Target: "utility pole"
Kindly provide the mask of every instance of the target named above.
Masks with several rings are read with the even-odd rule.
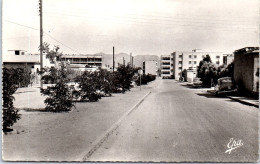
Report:
[[[132,68],[134,65],[134,57],[132,55]]]
[[[40,76],[40,87],[43,88],[43,84],[41,78],[42,78],[43,58],[43,35],[42,20],[42,0],[39,0],[39,4],[40,20],[40,73],[41,71]]]
[[[114,57],[114,45],[113,48],[113,73],[114,71],[114,64],[115,66]]]
[[[130,53],[130,63],[129,61],[131,67],[132,65],[132,53]]]

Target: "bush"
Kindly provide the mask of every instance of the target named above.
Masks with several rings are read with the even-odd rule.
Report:
[[[24,67],[25,68],[19,68],[15,69],[17,77],[16,75],[16,77],[18,80],[18,82],[16,82],[19,86],[20,87],[28,87],[29,83],[30,85],[31,79],[31,71]]]
[[[82,75],[78,76],[75,80],[79,85],[79,91],[74,90],[73,94],[76,99],[80,98],[81,101],[87,100],[92,102],[97,101],[101,98],[101,92],[100,94],[101,88],[101,79],[99,75],[99,72],[95,71],[96,72],[91,72],[85,71]]]
[[[141,76],[141,85],[144,85],[156,79],[156,75],[146,74],[148,75],[145,74]],[[139,87],[140,85],[140,75],[139,77],[135,82]]]
[[[6,132],[10,129],[8,128],[11,127],[16,121],[20,119],[20,114],[18,114],[18,110],[15,110],[13,104],[14,97],[12,95],[14,94],[18,87],[17,83],[19,83],[18,80],[18,71],[12,68],[11,69],[3,68],[3,95],[2,93],[3,99],[3,131]]]
[[[126,65],[121,65],[117,68],[117,72],[116,70],[113,80],[115,81],[113,81],[116,86],[120,89],[121,89],[123,93],[128,90],[130,90],[131,87],[133,87],[132,84],[132,79],[134,75],[138,70],[131,67],[129,66],[131,65],[124,66]]]
[[[67,83],[69,82],[68,77],[67,79],[67,74],[64,63],[61,63],[61,67],[59,68],[55,68],[49,69],[50,72],[46,75],[44,76],[47,78],[51,78],[47,76],[53,76],[52,78],[53,78],[56,80],[54,85],[52,86],[48,86],[47,89],[41,89],[41,93],[44,95],[48,95],[44,102],[46,105],[45,109],[46,111],[59,112],[63,112],[70,111],[73,106],[75,107],[73,102],[72,89],[73,88],[69,87]]]

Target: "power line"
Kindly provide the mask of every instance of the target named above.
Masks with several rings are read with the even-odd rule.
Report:
[[[45,34],[52,39],[66,47],[71,50],[77,53],[81,54],[79,51],[75,50],[74,49],[70,47],[58,40],[54,38],[54,37],[47,33],[43,31],[44,35]],[[4,21],[14,24],[24,27],[39,31],[39,29],[36,29],[36,28],[24,25],[11,21],[7,20],[4,20]]]
[[[45,32],[43,33],[45,34],[52,39],[66,47],[75,52],[81,54],[79,51],[75,50],[68,46],[56,39],[52,36],[49,34]]]
[[[192,14],[192,16],[196,16],[201,17],[209,17],[207,18],[209,19],[205,18],[204,19],[205,20],[218,21],[231,21],[226,18],[229,17],[227,18],[238,19],[246,19],[246,21],[249,21],[249,19],[253,19],[255,20],[260,18],[258,17],[244,17],[246,16],[241,17],[229,16],[225,15],[225,18],[227,19],[223,19],[217,20],[219,19],[212,19],[215,18],[224,18],[221,16],[212,16],[200,14]],[[162,13],[163,15],[155,15],[154,12],[151,14],[139,14],[127,13],[127,15],[140,16],[148,17],[152,17],[169,18],[174,18],[170,16],[165,16],[165,14],[169,14],[167,13]],[[72,8],[71,6],[70,8],[65,10],[64,9],[61,11],[69,11],[69,13],[74,12],[74,13],[78,13],[82,11],[86,12],[86,9]],[[52,6],[48,6],[49,9],[55,9],[56,12],[58,7]],[[191,15],[177,13],[176,15],[189,16],[191,16]],[[198,20],[204,20],[203,19],[202,19],[194,18],[189,18],[193,20],[195,19]]]
[[[67,14],[61,14],[64,15],[76,17],[85,17],[94,19],[97,18],[102,20],[103,21],[109,21],[107,20],[118,21],[116,22],[120,21],[126,23],[138,23],[144,25],[155,25],[170,26],[174,26],[174,27],[178,26],[182,26],[190,29],[191,28],[197,30],[212,30],[213,27],[215,29],[213,30],[231,31],[235,31],[231,29],[230,30],[231,26],[227,26],[227,24],[218,24],[220,25],[224,25],[228,27],[218,26],[220,27],[212,26],[206,26],[207,24],[205,23],[201,25],[199,25],[203,22],[201,22],[198,24],[182,24],[164,23],[153,22],[143,21],[137,21],[126,19],[122,17],[115,17],[118,19],[105,18],[86,16],[75,15]],[[257,30],[257,28],[251,27],[239,27],[238,29],[238,25],[242,25],[238,24],[232,28],[236,28],[236,30]],[[176,22],[179,23],[187,23],[185,22]],[[59,13],[52,13],[54,14],[58,14],[59,16]],[[50,13],[45,13],[48,14],[52,14]],[[194,27],[198,27],[199,28],[194,28]],[[244,26],[246,25],[241,24]],[[200,28],[201,27],[203,28]]]
[[[24,25],[11,21],[4,19],[4,21],[14,24],[28,28],[39,31],[39,29],[36,29],[36,28]]]

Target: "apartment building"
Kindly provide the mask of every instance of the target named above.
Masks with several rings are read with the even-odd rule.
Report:
[[[143,64],[143,73],[145,74],[158,75],[158,66],[156,61],[144,61]]]
[[[87,67],[97,67],[102,68],[103,64],[102,65],[103,61],[103,56],[101,55],[62,55],[61,59],[62,61],[66,61],[70,63],[70,64],[77,65],[75,64],[84,65]]]
[[[170,78],[173,74],[172,65],[173,67],[172,63],[172,59],[171,55],[162,55],[161,58],[161,68],[160,66],[161,70],[161,77],[163,78],[167,77],[165,78]]]
[[[228,65],[234,61],[234,55],[232,54],[224,54],[223,57],[223,63],[224,65]]]
[[[202,52],[194,50],[195,51],[178,51],[174,52],[171,54],[172,58],[172,62],[173,76],[177,81],[180,77],[181,72],[186,69],[194,73],[194,77],[196,77],[197,67],[202,59],[208,55],[211,57],[212,62],[216,64],[217,65],[222,65],[223,63],[223,54],[220,52]]]

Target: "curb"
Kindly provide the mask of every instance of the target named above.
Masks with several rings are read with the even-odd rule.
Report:
[[[102,143],[106,141],[111,134],[119,127],[122,121],[138,107],[151,92],[150,90],[140,101],[129,110],[116,122],[106,131],[90,145],[86,152],[81,161],[87,161],[88,158],[100,147]]]
[[[246,101],[235,98],[231,97],[233,96],[226,96],[228,95],[224,96],[230,99],[241,103],[247,105],[253,106],[259,108],[259,103],[258,105],[256,104],[251,103]],[[207,90],[208,93],[213,94],[214,94],[214,91],[210,90]]]
[[[238,102],[240,102],[240,103],[252,106],[259,108],[259,103],[258,105],[245,101],[231,97],[232,96],[226,96],[226,97]]]

